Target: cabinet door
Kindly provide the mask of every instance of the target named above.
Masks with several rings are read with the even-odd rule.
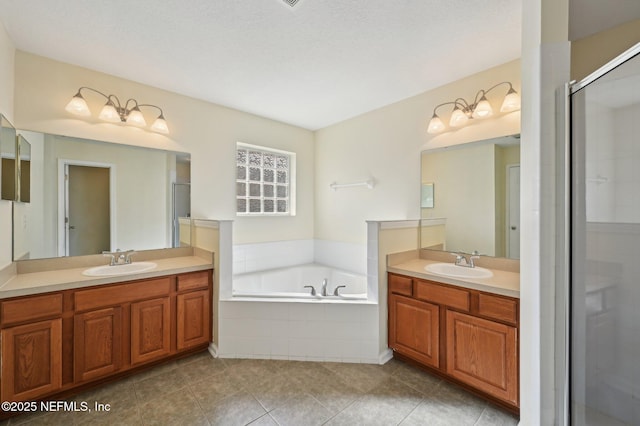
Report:
[[[447,337],[447,370],[448,374],[489,394],[515,405],[518,405],[518,370],[517,351],[518,345],[517,328],[448,310],[447,311]]]
[[[108,375],[113,372],[118,371],[121,367],[122,345],[122,310],[119,306],[74,315],[74,382],[81,382]]]
[[[170,354],[171,349],[170,344],[171,328],[170,313],[170,298],[166,297],[131,304],[131,360],[132,364],[136,364],[141,363]]]
[[[32,400],[61,388],[62,384],[62,319],[54,319],[5,329],[1,331],[2,351],[2,387],[2,401],[11,401]]]
[[[211,337],[210,326],[211,315],[210,312],[210,294],[208,290],[203,290],[177,295],[177,349],[181,350],[209,342]]]
[[[389,346],[398,352],[424,364],[439,368],[439,307],[436,305],[393,294],[389,298]]]

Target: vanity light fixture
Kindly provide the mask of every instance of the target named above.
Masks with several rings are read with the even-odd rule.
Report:
[[[149,107],[156,108],[160,113],[150,128],[153,131],[164,134],[168,134],[169,130],[161,108],[155,105],[149,104],[140,104],[133,98],[128,99],[123,106],[118,97],[111,94],[107,95],[95,89],[88,87],[80,87],[77,92],[66,106],[65,110],[75,115],[86,117],[92,115],[84,98],[81,94],[82,90],[87,90],[97,93],[105,98],[106,102],[101,111],[98,117],[102,120],[115,123],[124,123],[141,128],[147,126],[145,119],[139,107]]]
[[[449,122],[449,127],[461,127],[467,124],[470,119],[482,119],[487,118],[493,115],[493,110],[486,96],[490,91],[499,86],[505,84],[510,86],[499,111],[503,113],[520,110],[521,102],[520,97],[510,82],[501,82],[486,90],[479,90],[476,94],[473,102],[469,102],[462,98],[458,98],[453,101],[443,103],[438,105],[434,108],[433,115],[428,126],[427,132],[432,134],[439,133],[445,130],[446,126],[436,112],[439,107],[447,105],[453,105],[453,110]]]

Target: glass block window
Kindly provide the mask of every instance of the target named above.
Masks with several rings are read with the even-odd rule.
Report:
[[[295,215],[295,153],[271,149],[259,146],[237,143],[236,156],[236,187],[237,215]]]

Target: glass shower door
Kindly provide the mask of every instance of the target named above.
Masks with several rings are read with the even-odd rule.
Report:
[[[581,82],[571,88],[571,264],[570,379],[571,423],[575,425],[640,425],[640,50],[639,44],[616,61],[598,78]]]

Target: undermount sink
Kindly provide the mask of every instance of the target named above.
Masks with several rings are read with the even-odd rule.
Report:
[[[474,268],[460,266],[450,263],[434,263],[427,265],[424,269],[428,272],[443,276],[455,278],[489,278],[493,276],[492,271],[481,267],[472,267]]]
[[[95,267],[85,270],[82,274],[86,276],[94,276],[98,277],[103,276],[114,276],[145,272],[154,268],[158,265],[152,262],[134,262],[129,264],[105,265]]]

